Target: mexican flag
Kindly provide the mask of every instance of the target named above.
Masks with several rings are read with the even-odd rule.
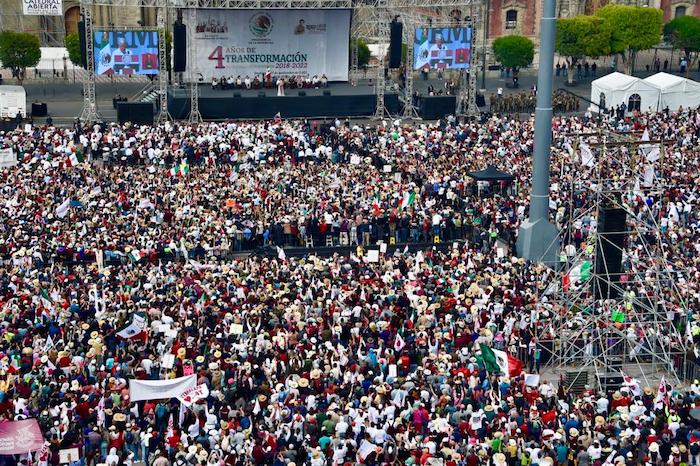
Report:
[[[40,301],[42,306],[50,311],[54,311],[54,307],[49,295],[48,291],[44,288],[42,288],[40,292]]]
[[[380,206],[379,201],[377,197],[375,197],[372,202],[372,209],[375,216],[378,216],[380,213]]]
[[[109,74],[108,71],[113,71],[113,56],[111,46],[109,39],[109,34],[106,32],[96,32],[94,39],[95,68],[95,74],[99,75],[104,74]]]
[[[585,282],[590,279],[591,271],[591,262],[588,260],[583,260],[574,267],[570,269],[568,273],[562,276],[562,285],[564,290],[568,291],[572,283],[576,284],[578,282]]]
[[[402,210],[414,204],[416,195],[414,191],[408,192],[409,191],[405,192],[400,203],[399,208]]]
[[[181,177],[189,173],[189,165],[186,163],[182,163],[178,165],[177,164],[173,166],[170,170],[170,175],[174,177],[175,176],[179,176]]]
[[[132,261],[137,262],[143,257],[142,252],[136,249],[133,249],[128,255],[128,256]]]
[[[65,162],[65,163],[67,167],[71,167],[76,166],[84,161],[84,159],[81,152],[79,151],[75,151],[77,152],[71,152]]]
[[[486,370],[490,372],[498,373],[502,373],[510,377],[515,377],[520,375],[522,371],[523,365],[521,361],[507,353],[503,351],[493,349],[483,344],[480,344],[481,354]]]
[[[430,45],[427,29],[421,29],[420,36],[416,30],[416,36],[414,46],[414,69],[419,69],[425,66],[430,67]]]

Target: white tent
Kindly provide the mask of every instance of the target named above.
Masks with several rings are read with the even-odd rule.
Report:
[[[658,88],[660,92],[660,96],[658,106],[659,111],[667,107],[671,110],[676,110],[680,107],[689,108],[694,108],[700,106],[700,83],[678,76],[660,72],[645,79],[644,81]]]
[[[0,85],[0,118],[15,118],[18,112],[24,117],[26,117],[26,91],[22,86],[10,85]]]
[[[659,89],[641,79],[623,74],[617,71],[592,81],[590,100],[597,104],[592,104],[590,109],[593,111],[599,111],[599,106],[606,108],[616,107],[624,103],[630,111],[636,108],[642,111],[651,109],[656,110],[659,98]]]
[[[80,70],[80,68],[72,63],[68,57],[67,49],[63,47],[41,47],[41,56],[39,64],[34,68],[46,72],[51,72],[54,70],[60,73],[64,71],[64,57],[66,58],[65,63],[66,67],[66,71],[70,71],[75,68]],[[29,75],[30,70],[26,71]]]

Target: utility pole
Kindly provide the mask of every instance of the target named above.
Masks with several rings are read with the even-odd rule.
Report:
[[[550,157],[552,134],[552,113],[553,68],[556,20],[555,15],[555,0],[544,0],[544,8],[541,24],[540,64],[538,73],[537,98],[535,117],[533,172],[529,217],[524,221],[519,231],[517,241],[517,252],[520,257],[552,266],[556,264],[559,252],[559,241],[557,229],[549,220]]]

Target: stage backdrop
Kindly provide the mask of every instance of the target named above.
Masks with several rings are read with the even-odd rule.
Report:
[[[453,28],[416,28],[413,51],[414,55],[414,69],[464,69],[470,67],[471,53],[472,29],[463,27]]]
[[[223,76],[241,76],[244,80],[246,75],[253,79],[256,75],[260,78],[269,69],[275,78],[282,76],[321,76],[325,74],[329,81],[348,81],[349,45],[351,10],[197,10],[195,32],[197,60],[193,65],[206,81]]]
[[[158,36],[157,31],[95,31],[94,36],[94,47],[95,73],[99,75],[126,75],[131,74],[156,75],[159,71]]]

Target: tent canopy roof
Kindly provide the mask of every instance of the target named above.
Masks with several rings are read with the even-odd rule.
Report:
[[[16,85],[0,85],[0,91],[17,93],[26,94],[24,87]]]
[[[516,178],[512,175],[501,171],[492,165],[488,165],[486,169],[480,171],[470,172],[469,171],[468,175],[476,180],[481,181],[512,181]]]
[[[647,77],[644,81],[655,86],[663,91],[669,89],[676,87],[681,87],[685,89],[700,89],[700,83],[683,77],[661,72],[654,75]]]
[[[664,88],[671,87],[683,82],[685,78],[662,72],[656,74],[648,77],[644,79],[644,81],[662,89]]]
[[[641,79],[618,72],[614,72],[597,79],[592,82],[592,85],[600,89],[612,91],[634,87],[651,90],[657,90],[657,88],[651,84]]]

